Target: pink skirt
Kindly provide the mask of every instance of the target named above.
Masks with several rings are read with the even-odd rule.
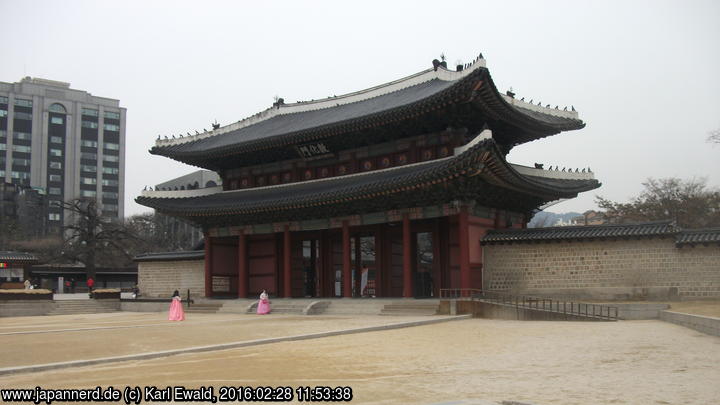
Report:
[[[261,315],[270,313],[271,309],[270,308],[269,300],[267,299],[260,299],[258,303],[257,310],[257,314]]]
[[[173,298],[170,307],[168,320],[173,321],[181,321],[185,320],[184,312],[181,301]]]

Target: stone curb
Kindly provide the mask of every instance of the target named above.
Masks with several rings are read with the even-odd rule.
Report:
[[[282,342],[306,340],[350,334],[398,329],[453,321],[470,319],[472,315],[461,315],[457,316],[446,317],[366,327],[322,332],[308,334],[243,341],[204,346],[198,346],[180,349],[153,352],[120,356],[81,360],[33,365],[17,367],[0,368],[0,375],[35,372],[108,363],[138,360],[147,360],[181,354],[207,352],[262,345]]]
[[[660,320],[695,330],[713,336],[720,337],[720,318],[670,311],[661,311],[659,316]]]

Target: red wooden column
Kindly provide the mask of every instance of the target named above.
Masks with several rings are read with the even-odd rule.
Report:
[[[403,298],[412,298],[413,294],[411,259],[411,235],[409,215],[404,212],[402,221],[403,231]]]
[[[351,265],[350,238],[349,225],[347,220],[342,222],[343,247],[342,251],[343,259],[343,271],[342,275],[343,297],[352,297],[352,286]]]
[[[242,229],[239,235],[238,248],[238,298],[248,298],[248,269],[247,250],[246,237]]]
[[[212,265],[212,251],[211,247],[212,243],[212,239],[207,232],[204,235],[205,271],[205,297],[212,297],[212,277],[211,273]]]
[[[458,216],[459,247],[460,255],[459,259],[461,288],[471,288],[470,260],[469,257],[469,228],[468,211],[467,206],[461,206]]]
[[[289,225],[285,225],[284,230],[284,234],[283,247],[284,251],[283,256],[283,296],[288,298],[292,296],[291,281],[291,240],[289,228]]]

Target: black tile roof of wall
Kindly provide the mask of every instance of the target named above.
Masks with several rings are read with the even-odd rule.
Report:
[[[32,264],[37,262],[38,258],[30,253],[18,252],[4,251],[0,251],[0,262],[4,262],[23,263]]]
[[[706,228],[708,229],[689,230],[685,230],[678,234],[676,241],[676,245],[699,244],[706,244],[715,243],[720,244],[720,228]]]
[[[204,259],[205,254],[204,250],[195,250],[191,251],[162,252],[150,253],[145,253],[136,256],[132,259],[136,262],[168,261],[200,260]]]
[[[609,225],[575,226],[518,229],[492,230],[482,239],[482,244],[513,243],[520,243],[524,242],[574,240],[608,238],[627,238],[648,237],[669,236],[674,237],[679,230],[669,221],[635,224]]]
[[[670,220],[644,223],[632,224],[606,225],[578,226],[492,230],[482,239],[481,244],[529,243],[534,242],[561,241],[596,239],[615,239],[665,237],[674,237],[677,246],[700,244],[720,244],[720,228],[683,230],[674,225]]]

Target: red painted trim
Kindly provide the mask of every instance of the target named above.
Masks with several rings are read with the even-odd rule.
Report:
[[[283,248],[283,297],[292,297],[291,280],[291,240],[289,228],[289,225],[285,225],[284,229]]]
[[[469,218],[469,223],[474,225],[478,225],[491,228],[495,226],[495,221],[494,219],[490,219],[477,217],[470,215]]]
[[[212,265],[212,251],[211,247],[212,243],[212,239],[207,232],[204,235],[205,242],[204,246],[205,254],[205,297],[212,297],[212,277],[211,273]]]
[[[412,277],[411,256],[411,234],[409,214],[404,212],[402,221],[403,225],[403,297],[410,299],[413,295]]]
[[[238,298],[248,298],[248,279],[249,281],[248,273],[247,248],[246,237],[243,230],[241,230],[238,240]]]
[[[462,206],[458,215],[459,256],[460,274],[461,288],[471,288],[471,279],[469,255],[469,235],[468,210],[467,206]]]
[[[348,298],[352,296],[352,287],[351,282],[352,278],[351,273],[351,253],[349,224],[346,219],[342,223],[343,247],[342,245],[343,267],[342,281],[343,297],[348,297]]]

